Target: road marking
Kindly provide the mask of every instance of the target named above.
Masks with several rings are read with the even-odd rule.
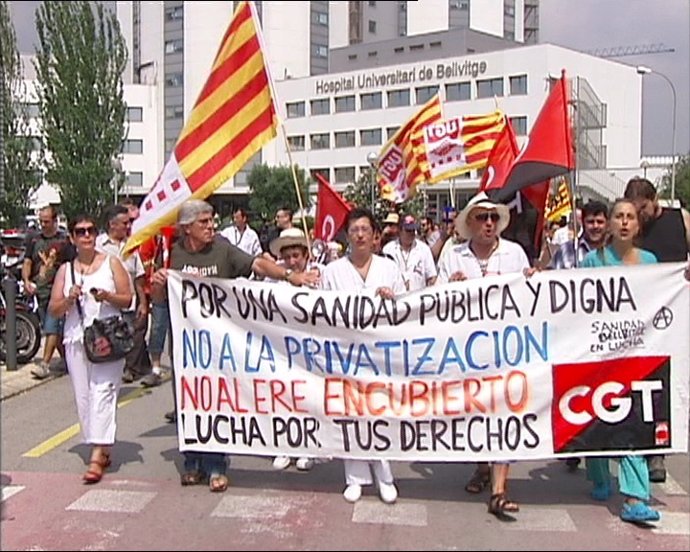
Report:
[[[80,426],[78,422],[44,441],[35,447],[24,453],[21,457],[34,458],[38,458],[54,449],[78,435]],[[117,407],[121,408],[125,406],[144,395],[151,392],[146,388],[140,388],[133,391],[122,397],[118,402]]]
[[[555,509],[535,508],[523,506],[519,513],[509,514],[515,518],[515,522],[507,523],[501,522],[501,528],[508,530],[535,531],[549,531],[576,532],[577,528],[571,517],[565,509]]]
[[[89,511],[127,513],[137,513],[142,511],[151,500],[158,494],[153,492],[111,490],[92,490],[87,492],[74,502],[65,508],[66,510]]]
[[[371,499],[366,498],[359,501],[355,504],[352,519],[353,523],[381,524],[388,525],[411,526],[423,527],[427,526],[427,509],[425,505],[421,504],[395,504],[391,505],[383,503],[377,499]]]
[[[16,494],[25,489],[25,486],[17,485],[9,485],[7,486],[3,486],[1,490],[2,492],[1,501],[5,502],[4,501],[8,499],[12,496]]]
[[[686,536],[690,535],[690,514],[683,512],[669,512],[663,511],[661,514],[661,519],[651,531],[656,534],[678,535],[682,535]]]
[[[684,496],[688,494],[683,487],[674,479],[667,472],[666,481],[663,483],[657,484],[653,484],[652,490],[653,488],[659,486],[666,495],[675,496]]]
[[[276,496],[251,496],[231,495],[223,498],[211,514],[212,517],[226,517],[247,519],[255,518],[262,519],[269,518],[271,519],[284,517],[288,512],[292,506],[296,506],[303,505],[303,501],[296,500],[288,498],[281,498],[279,502]]]

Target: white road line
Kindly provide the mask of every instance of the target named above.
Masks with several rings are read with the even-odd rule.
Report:
[[[1,488],[2,492],[1,501],[4,501],[8,499],[12,496],[20,492],[25,489],[25,486],[17,485],[8,485]]]
[[[409,504],[411,503],[387,505],[376,499],[365,498],[359,501],[355,504],[352,518],[352,523],[360,523],[424,527],[428,525],[427,516],[427,509],[425,505],[419,504]]]
[[[501,529],[523,531],[575,532],[577,528],[572,518],[565,509],[539,508],[534,508],[526,506],[522,506],[520,512],[510,515],[514,517],[516,521],[508,523],[501,522]]]
[[[65,509],[69,510],[109,512],[120,513],[136,513],[142,511],[151,500],[156,496],[156,492],[129,491],[111,490],[92,490],[87,492]]]

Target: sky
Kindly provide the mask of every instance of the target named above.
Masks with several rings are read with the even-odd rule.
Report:
[[[676,112],[676,149],[679,154],[688,154],[690,150],[690,0],[540,0],[540,40],[579,50],[664,44],[668,48],[676,49],[673,53],[639,55],[611,58],[616,61],[634,66],[643,65],[665,75],[673,84],[677,95]],[[650,73],[643,80],[642,132],[643,136],[642,150],[644,155],[670,155],[672,148],[672,131],[673,107],[671,86],[661,77]],[[9,2],[21,53],[33,53],[36,40],[34,12],[40,2],[35,1]],[[103,2],[107,5],[115,2]]]

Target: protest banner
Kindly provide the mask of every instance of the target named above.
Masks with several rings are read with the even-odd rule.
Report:
[[[171,271],[168,281],[181,450],[202,450],[244,454],[393,459],[411,461],[473,461],[629,454],[631,450],[662,453],[687,451],[690,336],[690,296],[683,263],[540,272],[529,279],[518,273],[436,286],[388,300],[370,295],[350,295],[247,280],[207,279]]]

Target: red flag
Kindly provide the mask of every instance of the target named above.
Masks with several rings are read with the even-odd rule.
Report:
[[[350,206],[335,189],[333,189],[329,183],[323,176],[318,173],[313,173],[319,182],[318,191],[315,229],[315,238],[325,241],[332,241],[345,222],[348,215],[351,210]]]
[[[564,69],[561,78],[552,89],[531,130],[527,141],[513,163],[505,184],[497,193],[496,199],[509,197],[522,188],[566,173],[575,168],[571,127],[568,114],[569,96]]]
[[[501,199],[497,199],[506,182],[519,151],[515,134],[511,124],[506,118],[505,124],[494,145],[489,155],[487,166],[480,183],[479,191],[485,191],[493,200],[508,203],[513,211],[511,215],[511,227],[515,226],[525,211],[522,201],[521,195],[525,197],[537,212],[531,234],[531,244],[522,243],[528,251],[532,243],[537,250],[540,242],[543,228],[546,200],[549,190],[549,180],[534,184],[528,185],[510,196],[505,196]],[[526,233],[516,231],[512,237],[516,240],[519,233],[523,240]],[[504,232],[504,236],[509,236],[511,228],[509,227],[508,232]]]

